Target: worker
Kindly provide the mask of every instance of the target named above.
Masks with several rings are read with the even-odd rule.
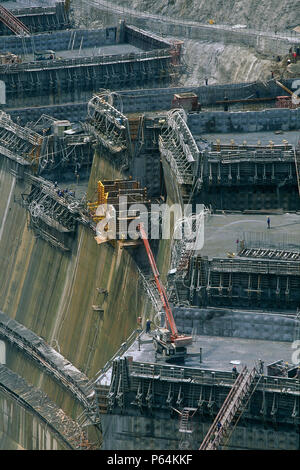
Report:
[[[228,103],[226,102],[224,104],[224,111],[228,111],[229,107]],[[226,95],[224,98],[224,102],[225,101],[228,101],[228,97]]]
[[[262,374],[263,374],[264,370],[264,363],[260,358],[259,361],[259,373]]]
[[[56,189],[58,184],[56,180],[54,183],[54,186]]]
[[[274,73],[275,72],[271,71],[271,76],[273,80],[274,77]]]
[[[270,218],[268,215],[267,222],[267,228],[270,229]]]
[[[217,423],[217,430],[219,431],[220,430],[222,425],[221,424],[219,420]]]
[[[237,377],[238,373],[237,368],[234,366],[232,369],[232,373],[234,378]]]
[[[285,362],[284,371],[284,376],[287,377],[288,377],[289,363],[287,362]]]
[[[294,51],[292,55],[295,63],[297,62],[297,53],[295,52]]]
[[[149,319],[147,319],[146,324],[146,333],[149,334],[151,329],[151,320]]]
[[[205,78],[205,84],[207,87],[208,83],[208,78]]]

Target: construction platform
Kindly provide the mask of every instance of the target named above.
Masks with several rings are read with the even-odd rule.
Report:
[[[259,141],[261,146],[266,146],[270,145],[270,140],[276,145],[282,145],[283,141],[287,141],[291,145],[296,146],[299,140],[299,131],[295,130],[281,130],[281,126],[278,126],[278,131],[249,132],[223,133],[201,133],[201,139],[205,140],[212,144],[216,144],[217,140],[220,140],[221,144],[225,144],[230,145],[233,140],[236,145],[243,145],[245,141],[249,145],[256,145]]]
[[[133,449],[199,449],[200,444],[209,434],[211,423],[219,420],[225,429],[224,419],[227,415],[226,428],[227,432],[219,444],[218,449],[297,449],[299,418],[297,404],[299,400],[299,381],[295,367],[289,365],[282,357],[288,360],[290,353],[289,344],[266,341],[231,339],[219,337],[196,337],[191,349],[195,355],[187,358],[185,364],[168,364],[156,359],[150,335],[141,334],[136,342],[112,362],[111,367],[99,376],[96,387],[104,434],[103,449]],[[227,401],[235,405],[237,393],[241,398],[239,404],[229,415],[224,413],[224,405]],[[246,370],[252,377],[247,387],[238,383],[244,376]],[[283,371],[284,376],[269,375],[268,371]]]
[[[280,360],[286,362],[290,362],[291,350],[291,343],[287,342],[261,340],[238,338],[228,338],[220,336],[200,336],[196,335],[192,344],[188,348],[187,356],[184,363],[184,367],[196,368],[202,370],[231,372],[235,364],[239,371],[243,364],[250,368],[257,364],[260,358],[266,366]],[[152,340],[151,334],[143,333],[140,337],[140,341],[135,341],[132,346],[128,349],[124,355],[141,364],[166,364],[165,361],[156,358],[155,351]],[[200,363],[200,347],[202,350]],[[177,363],[177,367],[181,367]]]
[[[245,213],[218,213],[212,214],[204,221],[204,229],[205,231],[203,248],[198,253],[209,258],[220,257],[226,257],[228,253],[239,253],[239,246],[237,246],[237,240],[241,241],[246,237],[246,233],[252,233],[253,241],[257,236],[257,245],[266,246],[273,243],[273,247],[277,246],[282,249],[289,243],[298,246],[300,237],[300,214],[296,213],[286,213],[266,210],[261,213],[256,211]],[[271,229],[267,229],[267,217],[270,216],[271,224]]]
[[[181,51],[178,44],[121,22],[119,25],[96,30],[73,29],[54,31],[50,34],[38,34],[18,36],[8,35],[0,37],[0,47],[2,52],[14,54],[18,57],[18,61],[0,65],[0,78],[6,82],[6,104],[11,107],[19,107],[79,101],[87,101],[92,92],[102,88],[121,89],[132,87],[142,88],[154,86],[175,84],[181,69],[180,61]]]
[[[119,44],[117,45],[105,45],[97,47],[98,46],[83,48],[78,48],[71,50],[60,50],[57,54],[57,59],[72,59],[84,57],[103,56],[111,56],[123,54],[128,54],[132,53],[136,54],[142,52],[142,49],[138,48],[133,45],[129,44]],[[34,54],[27,54],[23,56],[23,63],[28,63],[34,61]]]

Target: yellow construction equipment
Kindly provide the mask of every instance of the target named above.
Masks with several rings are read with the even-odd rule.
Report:
[[[101,181],[98,181],[97,186],[97,202],[86,203],[91,214],[91,216],[94,222],[98,222],[104,219],[105,217],[105,211],[107,204],[108,194],[110,193],[106,192],[105,194],[104,186]],[[97,215],[97,208],[100,206],[104,206],[104,210],[101,215]]]
[[[98,204],[107,204],[108,195],[108,191],[106,194],[105,191],[104,186],[101,181],[98,181],[97,187],[98,197]]]
[[[70,8],[70,0],[65,0],[64,7],[65,11],[68,12],[69,12]]]
[[[36,143],[32,148],[28,155],[32,166],[35,174],[38,172],[40,155],[41,151],[41,147],[43,142],[43,137],[40,137],[37,141],[36,139]]]

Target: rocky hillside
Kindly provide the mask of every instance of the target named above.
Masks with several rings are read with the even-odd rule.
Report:
[[[127,0],[117,0],[113,3],[141,11],[146,11],[150,13],[157,13],[176,18],[184,18],[205,23],[212,19],[217,24],[222,24],[233,25],[240,24],[247,25],[247,27],[266,31],[274,31],[275,29],[282,31],[291,29],[300,24],[300,17],[299,8],[294,0],[285,0],[284,2],[277,0],[214,0],[210,2],[206,0],[132,0],[132,3]]]
[[[258,57],[255,52],[245,48],[233,45],[225,45],[221,43],[213,43],[191,40],[185,40],[184,52],[185,50],[184,58],[187,68],[186,72],[181,79],[181,83],[186,86],[194,86],[203,85],[207,77],[209,84],[220,83],[224,83],[245,82],[259,80],[266,80],[270,79],[274,63],[272,60],[266,58]]]

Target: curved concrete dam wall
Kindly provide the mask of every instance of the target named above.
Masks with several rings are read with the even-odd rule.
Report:
[[[27,384],[25,380],[0,363],[0,449],[11,450],[27,449],[34,450],[81,449],[85,446],[85,437],[80,426],[69,418],[59,407],[48,398],[46,394],[33,386]]]
[[[47,429],[46,423],[41,423],[39,419],[30,412],[18,404],[18,402],[0,391],[0,449],[5,450],[22,450],[26,449],[39,450],[60,450],[64,448]]]
[[[71,251],[67,253],[54,247],[38,236],[29,226],[29,214],[21,204],[22,195],[30,192],[30,183],[25,179],[18,178],[11,172],[14,162],[2,156],[0,163],[0,308],[3,312],[43,338],[88,377],[92,378],[137,326],[137,316],[145,314],[150,307],[142,298],[143,292],[138,273],[131,249],[109,244],[96,245],[93,230],[83,225],[79,224],[75,233]],[[51,396],[52,400],[74,419],[78,411],[74,405],[72,398],[38,369],[34,370],[32,364],[25,367],[26,360],[21,353],[11,353],[7,359],[7,363],[12,370]],[[92,169],[89,193],[93,195],[96,179],[116,177],[120,176],[109,163],[96,155]],[[106,290],[108,294],[103,296],[97,289]],[[93,306],[100,306],[102,311],[93,310]]]

